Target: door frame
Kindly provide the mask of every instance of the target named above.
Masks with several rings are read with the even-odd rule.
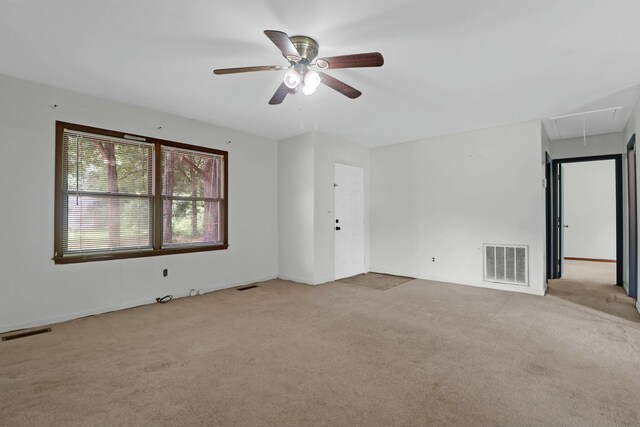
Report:
[[[546,277],[546,283],[551,278],[553,278],[552,263],[553,256],[552,251],[553,251],[552,240],[552,224],[553,220],[552,205],[552,182],[553,174],[552,159],[549,153],[545,152],[545,181],[546,185],[545,192],[545,217],[546,239],[546,267],[547,272]]]
[[[549,209],[551,218],[549,223],[550,229],[548,233],[551,240],[549,243],[550,250],[550,254],[547,267],[551,272],[550,278],[555,279],[561,278],[562,274],[563,260],[561,255],[563,254],[562,245],[562,221],[563,217],[562,212],[562,190],[563,186],[562,181],[562,163],[553,160],[550,167],[551,171],[551,178],[548,185],[549,193]]]
[[[551,204],[547,206],[547,212],[551,211],[552,218],[550,222],[551,229],[547,228],[547,239],[551,238],[551,242],[547,242],[547,247],[551,247],[551,252],[547,258],[547,270],[552,273],[551,278],[555,279],[561,277],[560,265],[563,254],[561,249],[562,240],[560,227],[563,221],[563,216],[562,207],[558,205],[557,201],[558,191],[561,187],[561,165],[568,163],[589,162],[594,161],[611,160],[615,160],[616,210],[616,284],[623,287],[623,199],[622,176],[622,154],[579,157],[558,159],[550,161],[553,173],[552,180],[547,186],[549,190],[547,202]]]
[[[637,210],[638,206],[637,201],[637,161],[636,163],[637,151],[636,140],[634,133],[627,144],[627,165],[628,211],[628,239],[629,258],[628,293],[630,297],[638,300],[638,224]],[[635,181],[633,186],[634,194],[631,194],[631,181],[632,177],[628,166],[630,162],[633,162],[634,177]],[[630,156],[630,150],[633,150],[633,160]],[[632,216],[631,206],[634,207]]]

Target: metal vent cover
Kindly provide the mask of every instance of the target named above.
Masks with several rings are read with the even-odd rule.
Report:
[[[484,272],[484,281],[524,286],[528,286],[528,246],[524,245],[488,244],[483,244]]]
[[[2,337],[2,341],[6,341],[27,337],[50,332],[53,330],[50,328],[41,328],[39,329],[31,330],[15,333],[8,335]]]

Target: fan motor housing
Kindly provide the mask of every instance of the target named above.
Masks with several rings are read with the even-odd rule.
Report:
[[[295,35],[297,36],[291,36],[290,39],[292,43],[299,53],[303,61],[309,63],[317,56],[319,48],[319,44],[313,39],[307,36]]]

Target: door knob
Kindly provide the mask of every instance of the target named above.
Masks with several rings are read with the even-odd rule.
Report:
[[[341,227],[337,226],[335,228],[336,232],[337,231],[341,230]]]

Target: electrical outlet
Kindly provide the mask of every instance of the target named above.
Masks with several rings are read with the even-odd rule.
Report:
[[[436,262],[436,258],[434,257],[432,257],[432,262]]]
[[[168,275],[168,269],[164,268],[166,269],[163,269],[163,277],[167,277]]]

